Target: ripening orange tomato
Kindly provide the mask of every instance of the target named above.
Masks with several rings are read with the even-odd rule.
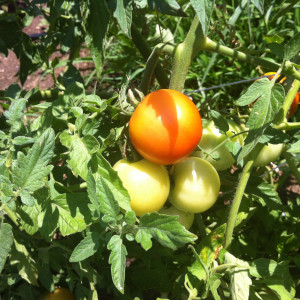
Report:
[[[198,144],[202,135],[202,121],[198,109],[189,97],[178,91],[167,89],[160,89],[147,95],[138,106],[132,116],[129,123],[129,134],[133,145],[138,152],[146,159],[155,163],[164,165],[173,164],[181,160],[191,154]]]

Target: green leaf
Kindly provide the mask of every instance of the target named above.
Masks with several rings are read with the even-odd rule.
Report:
[[[284,57],[286,60],[290,60],[291,59],[297,55],[299,55],[298,54],[300,50],[300,32],[296,33],[294,37],[285,45],[285,50]]]
[[[147,213],[140,218],[140,222],[137,234],[136,235],[136,241],[140,243],[146,251],[152,247],[152,238],[156,239],[160,244],[173,250],[175,250],[180,247],[184,245],[197,239],[197,236],[196,236],[185,229],[185,227],[178,222],[178,217],[174,216],[162,215],[156,212],[151,213]]]
[[[23,190],[26,189],[31,191],[35,191],[43,186],[45,177],[51,172],[52,166],[46,166],[50,161],[53,156],[54,152],[53,152],[55,140],[55,135],[53,129],[49,128],[40,136],[29,151],[26,157],[22,152],[18,152],[18,158],[16,163],[12,167],[12,172],[13,182],[15,185]]]
[[[109,223],[116,224],[117,222],[117,217],[120,212],[120,209],[118,203],[114,197],[114,195],[111,189],[111,187],[106,179],[102,177],[99,177],[96,181],[96,192],[98,200],[100,205],[99,207],[100,211],[104,214],[103,218],[102,218],[104,222]]]
[[[221,280],[220,279],[222,276],[222,274],[214,273],[214,275],[213,273],[209,279],[208,285],[209,283],[209,288],[215,300],[221,300],[221,298],[218,293],[218,290],[217,290],[221,284]]]
[[[191,0],[191,3],[195,11],[198,16],[202,29],[203,33],[205,36],[207,35],[210,23],[211,16],[214,8],[214,0]]]
[[[14,144],[15,145],[22,146],[34,143],[34,139],[30,137],[20,136],[17,137],[12,140],[13,145]]]
[[[219,112],[212,110],[211,112],[211,116],[216,127],[223,133],[225,133],[229,130],[229,126],[227,121],[226,120]]]
[[[117,173],[111,166],[107,160],[99,153],[97,153],[96,156],[97,161],[98,165],[97,173],[95,175],[96,179],[99,175],[100,176],[104,178],[106,183],[110,189],[113,194],[115,199],[118,203],[121,208],[127,211],[131,211],[132,210],[130,204],[130,197],[127,190],[124,188],[122,183]]]
[[[155,10],[156,7],[160,13],[173,16],[186,17],[188,16],[184,12],[179,5],[176,0],[148,0],[148,4],[151,10]]]
[[[12,265],[16,265],[20,276],[30,284],[36,286],[38,286],[38,281],[37,283],[38,275],[38,269],[36,263],[32,258],[25,245],[18,243],[15,239],[14,242],[11,253],[10,260],[10,261]]]
[[[126,263],[126,258],[127,252],[126,248],[123,244],[123,242],[119,235],[113,235],[110,240],[107,246],[108,250],[111,250],[111,253],[109,257],[109,262],[111,265],[111,272],[113,281],[116,288],[123,294],[124,292],[125,273]]]
[[[22,206],[18,206],[17,208],[17,212],[20,217],[20,221],[22,225],[22,227],[28,234],[32,235],[36,233],[38,231],[39,227],[39,218],[42,214],[42,209],[41,205],[34,200],[33,206],[24,205]]]
[[[270,259],[260,258],[255,260],[251,263],[250,272],[250,274],[255,277],[260,278],[268,277],[273,276],[275,272],[278,265],[279,264],[275,261]]]
[[[88,168],[88,164],[91,159],[93,153],[95,153],[100,147],[99,143],[95,137],[87,135],[82,138],[77,135],[78,134],[70,135],[66,130],[60,134],[59,138],[60,138],[61,142],[65,147],[69,148],[69,158],[67,161],[72,171],[75,176],[79,176],[85,180],[86,180],[87,176]]]
[[[290,148],[286,151],[288,152],[293,153],[299,153],[300,151],[300,140],[296,142],[291,145],[290,144]]]
[[[259,11],[263,16],[264,12],[264,0],[251,0],[251,1],[253,4]]]
[[[7,223],[2,223],[1,227],[0,228],[0,275],[2,271],[6,261],[8,255],[11,249],[12,244],[14,239],[11,225]]]
[[[201,262],[196,259],[195,261],[189,269],[190,272],[200,280],[207,280],[207,274],[204,268],[208,269],[215,258],[216,259],[218,256],[219,251],[222,247],[224,240],[226,225],[224,224],[219,227],[212,232],[199,243],[196,248],[196,252],[200,254],[199,255]]]
[[[77,262],[82,261],[96,253],[99,247],[99,244],[101,236],[98,232],[88,232],[85,238],[82,240],[80,242],[75,248],[72,253],[70,258],[70,262]]]
[[[228,252],[225,253],[225,258],[224,263],[227,264],[235,264],[238,266],[236,267],[231,269],[229,272],[231,280],[230,286],[231,292],[231,299],[236,300],[240,300],[249,299],[249,293],[252,282],[250,278],[249,271],[249,263],[245,261],[238,259]]]
[[[59,227],[60,231],[63,236],[83,231],[91,222],[92,218],[91,213],[88,207],[89,201],[86,193],[70,193],[66,194],[62,194],[44,203],[45,207],[44,211],[42,216],[40,216],[41,220],[41,226],[40,230],[43,236],[47,238],[53,234],[55,230]]]
[[[130,37],[131,35],[130,31],[131,27],[132,19],[132,4],[130,0],[117,0],[116,7],[115,12],[114,10],[113,16],[117,19],[118,23],[119,24],[122,31]]]
[[[109,11],[107,7],[106,1],[89,0],[89,4],[88,11],[90,12],[87,18],[84,19],[86,34],[85,42],[90,49],[92,54],[93,61],[94,61],[98,76],[101,74],[103,66],[103,51],[104,43],[110,19],[110,15]]]
[[[254,198],[256,200],[264,206],[266,206],[270,209],[279,210],[283,210],[283,211],[287,208],[283,205],[279,196],[277,192],[272,185],[266,182],[264,182],[262,178],[258,177],[252,177],[249,182],[248,186],[247,184],[246,192],[252,195]]]
[[[21,193],[21,202],[26,205],[31,207],[34,206],[35,202],[35,199],[34,198],[29,191],[25,190],[24,189]]]
[[[276,43],[273,43],[269,44],[269,47],[272,53],[274,53],[278,58],[283,59],[285,54],[285,49],[284,45],[283,45]]]
[[[12,131],[16,131],[19,129],[22,116],[24,115],[24,110],[26,106],[27,100],[25,99],[20,99],[16,100],[13,100],[8,110],[4,112],[4,116],[7,118],[7,122],[11,125],[12,129]]]
[[[87,181],[87,188],[88,196],[92,204],[93,210],[95,210],[99,216],[100,214],[99,203],[96,190],[96,183],[93,175],[91,171],[89,169],[88,171],[87,178],[86,183]]]

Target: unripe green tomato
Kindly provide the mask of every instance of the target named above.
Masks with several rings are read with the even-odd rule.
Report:
[[[140,216],[148,212],[159,211],[163,206],[168,198],[170,187],[170,182],[168,173],[165,167],[148,161],[144,159],[137,162],[131,163],[123,159],[114,164],[113,168],[118,174],[125,188],[127,189],[131,199],[130,204],[137,216]]]
[[[253,165],[257,167],[260,167],[268,165],[269,163],[277,160],[280,156],[284,148],[284,144],[268,144],[263,147],[256,159]]]
[[[189,230],[193,223],[194,219],[194,213],[184,212],[180,210],[179,210],[173,206],[168,207],[170,208],[164,208],[159,211],[159,213],[169,215],[179,216],[178,222],[184,226],[187,230]]]
[[[219,131],[216,127],[213,121],[206,120],[202,120],[203,128],[202,137],[199,143],[199,145],[204,151],[208,153],[217,155],[219,158],[218,160],[214,160],[211,156],[206,156],[204,152],[200,151],[195,151],[191,156],[197,157],[204,158],[214,166],[218,170],[224,170],[228,168],[233,165],[235,161],[232,155],[226,146],[225,143],[214,151],[210,152],[227,138],[227,137]],[[241,132],[240,127],[234,122],[228,119],[229,129],[227,132],[228,137],[230,137],[237,133]],[[234,142],[238,142],[242,146],[244,143],[244,139],[242,135],[238,135],[230,140]]]
[[[174,187],[170,194],[170,201],[176,208],[185,212],[198,213],[208,210],[217,200],[220,188],[220,181],[219,176],[215,168],[207,161],[197,157],[190,157],[175,165],[174,166],[173,174],[174,182]]]

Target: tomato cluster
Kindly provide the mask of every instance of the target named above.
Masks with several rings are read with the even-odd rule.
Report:
[[[56,288],[53,293],[48,293],[45,298],[45,300],[75,300],[75,296],[66,288]]]
[[[189,229],[193,223],[194,213],[200,213],[209,209],[217,200],[220,188],[220,179],[217,171],[228,169],[235,163],[234,158],[226,146],[226,142],[230,140],[244,146],[245,128],[228,119],[229,130],[225,134],[219,131],[213,121],[202,120],[196,106],[188,97],[177,91],[164,89],[153,92],[146,96],[136,109],[129,122],[129,132],[131,141],[135,148],[144,158],[134,163],[123,159],[117,162],[113,168],[118,174],[131,199],[130,205],[138,217],[150,212],[159,211],[160,213],[179,216],[179,222]],[[255,162],[255,166],[264,166],[279,156],[282,150],[283,145],[269,145],[264,147]],[[170,207],[164,207],[168,199]],[[201,150],[194,151],[198,144]],[[171,186],[169,173],[173,181]],[[166,165],[170,165],[168,173]]]
[[[220,187],[220,180],[217,172],[211,164],[198,157],[188,157],[195,149],[200,141],[202,134],[202,121],[198,109],[189,97],[177,91],[164,89],[149,93],[136,109],[129,122],[129,131],[130,139],[134,147],[145,159],[131,163],[125,160],[118,161],[113,167],[121,179],[131,198],[130,204],[138,217],[148,212],[158,211],[164,214],[179,216],[179,222],[189,229],[194,221],[194,213],[202,212],[210,208],[217,199]],[[166,165],[172,165],[171,173],[174,184],[170,190],[170,178]],[[170,199],[169,207],[164,207],[168,198]]]

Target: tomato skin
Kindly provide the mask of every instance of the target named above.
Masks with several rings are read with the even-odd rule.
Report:
[[[202,131],[202,123],[200,115],[196,106],[187,96],[177,91],[168,89],[160,89],[147,95],[138,106],[132,116],[129,123],[129,133],[131,141],[136,150],[146,159],[155,163],[164,165],[173,164],[181,160],[191,154],[201,139]]]
[[[180,210],[179,210],[173,206],[169,206],[171,207],[161,209],[159,212],[161,214],[171,215],[178,216],[178,222],[184,226],[188,231],[192,225],[194,221],[194,213],[184,212]]]
[[[185,212],[198,213],[208,210],[217,200],[220,188],[220,179],[216,170],[209,162],[197,157],[189,157],[174,166],[174,187],[170,194],[170,201],[176,208]]]
[[[213,121],[203,119],[203,130],[202,137],[200,141],[199,145],[204,151],[209,153],[227,138],[225,135],[220,132],[218,128],[216,128]],[[201,151],[197,151],[193,152],[192,157],[198,157],[203,158],[209,162],[219,171],[227,169],[234,164],[235,161],[232,155],[228,149],[225,144],[218,148],[210,154],[216,154],[219,156],[219,160],[214,160],[211,156],[207,156]],[[241,132],[240,127],[234,122],[230,120],[227,120],[229,125],[229,129],[226,134],[230,137],[237,133]],[[239,135],[231,139],[234,142],[238,142],[242,146],[244,143],[244,139],[242,135]]]
[[[45,298],[45,300],[76,300],[75,296],[66,288],[56,288],[53,293],[48,293]]]
[[[258,167],[262,167],[267,165],[271,162],[277,160],[281,154],[284,148],[284,144],[267,144],[269,145],[265,145],[262,149],[254,162],[253,166]]]
[[[137,216],[142,216],[144,213],[158,211],[163,207],[168,197],[170,188],[170,182],[169,175],[165,167],[148,161],[144,159],[137,162],[131,163],[123,159],[122,159],[113,166],[113,168],[118,174],[124,186],[128,191],[131,198],[130,204]]]

